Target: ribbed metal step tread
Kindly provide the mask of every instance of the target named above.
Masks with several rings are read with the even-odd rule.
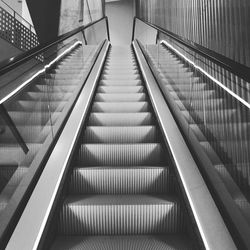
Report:
[[[17,144],[1,144],[0,147],[0,165],[16,165],[29,166],[33,159],[36,153],[37,153],[41,146],[41,144],[35,143],[28,143],[26,144],[29,149],[29,151],[27,155],[23,152],[22,148]]]
[[[195,248],[192,245],[186,235],[170,235],[135,235],[125,236],[94,236],[90,237],[74,236],[63,236],[57,237],[50,250],[78,250],[82,249],[91,250],[191,250]]]
[[[5,184],[4,187],[8,182],[8,185],[17,186],[20,182],[24,175],[28,172],[29,168],[27,167],[8,166],[7,166],[0,166],[0,175],[1,185],[4,184]],[[4,181],[7,183],[2,183]]]
[[[144,112],[146,113],[109,113],[111,114],[105,113],[91,113],[90,116],[88,123],[91,126],[132,126],[149,125],[153,124],[154,120],[152,114],[148,112]]]
[[[109,167],[100,166],[95,168],[87,167],[83,168],[79,167],[75,167],[72,173],[69,183],[69,193],[74,194],[164,194],[172,192],[174,188],[173,178],[170,172],[170,168],[168,167],[151,166]]]
[[[140,86],[142,85],[142,81],[138,79],[139,80],[102,80],[100,81],[99,86],[120,86],[118,87],[123,86]]]
[[[26,92],[22,97],[22,99],[27,100],[36,100],[37,102],[42,101],[48,101],[46,102],[53,101],[65,101],[69,100],[69,98],[73,95],[70,93],[57,93],[59,92],[54,93],[38,92]]]
[[[160,143],[145,143],[143,144],[82,144],[79,150],[78,155],[78,160],[77,158],[78,163],[83,164],[86,166],[99,166],[97,165],[113,166],[150,165],[162,165],[164,157],[163,153],[163,149]]]
[[[146,94],[144,93],[138,93],[134,94],[132,93],[128,95],[129,94],[121,94],[115,93],[113,94],[97,93],[95,97],[95,101],[100,102],[141,102],[146,101]]]
[[[52,87],[47,86],[49,85],[42,85],[38,84],[40,85],[34,85],[34,87],[32,87],[32,91],[37,92],[41,91],[42,92],[48,93],[49,92],[74,92],[76,87],[75,86],[70,84],[64,85],[55,85]],[[74,79],[70,79],[72,80],[67,80],[68,83],[69,83],[68,81],[75,82],[73,83],[79,84],[77,83],[81,80]],[[65,82],[65,80],[60,80],[63,81]]]
[[[183,233],[184,225],[184,216],[182,212],[180,201],[175,196],[165,195],[159,195],[155,196],[149,195],[74,195],[66,198],[61,209],[58,224],[58,233],[66,235],[117,235],[140,234]]]
[[[17,125],[16,127],[20,134],[24,139],[27,144],[27,142],[31,143],[33,142],[37,143],[41,143],[45,140],[49,133],[51,133],[51,127],[47,125],[43,126],[43,127],[39,125],[36,126],[32,125],[27,126],[23,125],[24,126]],[[8,127],[5,127],[4,132],[3,131],[0,135],[0,139],[1,143],[16,143],[16,139],[11,131]]]
[[[83,138],[84,143],[143,143],[154,142],[158,140],[156,128],[155,126],[147,126],[125,127],[107,127],[99,126],[101,127],[96,126],[92,127],[88,126],[90,127],[86,127]]]
[[[50,121],[54,124],[59,117],[61,113],[59,112],[53,112],[51,115],[51,120],[50,119],[50,113],[48,112],[39,112],[33,113],[35,112],[16,111],[9,111],[8,113],[16,125],[26,125],[27,123],[31,125],[44,125],[49,123],[50,125]],[[0,124],[5,125],[5,123],[4,122],[0,120]]]
[[[67,101],[49,101],[51,102],[45,101],[34,101],[36,100],[30,101],[23,100],[19,100],[14,103],[11,104],[7,109],[10,111],[14,111],[18,110],[23,111],[35,111],[37,112],[45,110],[48,111],[50,110],[53,111],[61,112],[67,103]]]
[[[141,112],[145,112],[149,111],[149,106],[148,102],[105,102],[94,102],[92,106],[92,112],[96,112],[119,113],[126,113]]]
[[[140,75],[139,74],[137,75],[109,75],[105,74],[107,75],[102,75],[102,78],[100,79],[105,80],[136,80],[140,79]]]
[[[131,75],[138,74],[139,72],[139,71],[135,69],[129,70],[131,69],[104,69],[103,73],[106,75],[106,74],[115,75],[122,75],[126,74],[127,75]]]
[[[107,86],[100,86],[97,91],[97,93],[139,93],[144,92],[144,87],[142,86],[116,86],[118,87],[114,86],[109,87]]]

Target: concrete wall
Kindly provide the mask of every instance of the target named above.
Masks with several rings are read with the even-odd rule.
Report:
[[[108,15],[110,28],[111,42],[114,45],[124,45],[129,44],[131,43],[132,29],[134,13],[134,0],[122,0],[112,1],[108,0],[110,1],[106,1],[106,15]]]

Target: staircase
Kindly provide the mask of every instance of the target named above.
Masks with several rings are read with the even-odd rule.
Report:
[[[51,137],[57,130],[60,124],[59,119],[73,96],[78,87],[82,84],[89,68],[95,51],[94,47],[84,47],[78,46],[61,60],[52,70],[43,77],[37,79],[26,88],[4,105],[8,113],[29,149],[27,155],[23,152],[9,128],[0,117],[0,126],[1,130],[0,137],[0,216],[23,178],[28,172],[31,165],[39,151],[45,142],[47,138]],[[83,61],[82,55],[83,51],[86,56],[85,60]]]
[[[56,224],[55,235],[49,249],[57,250],[70,249],[120,249],[148,249],[197,249],[191,235],[192,227],[174,173],[172,164],[165,147],[151,105],[132,51],[130,47],[113,46],[110,50],[96,92],[87,122],[83,129],[79,144],[72,161],[70,174],[67,184],[66,193],[55,217]]]

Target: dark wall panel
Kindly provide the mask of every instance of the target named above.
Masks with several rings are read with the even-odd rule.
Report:
[[[41,43],[48,41],[56,37],[57,37],[59,28],[60,8],[61,4],[61,0],[52,0],[54,1],[48,0],[26,0],[34,26],[40,42]]]
[[[138,0],[137,5],[138,7],[137,12],[139,16],[145,20],[152,22],[175,33],[184,37],[189,40],[196,42],[206,47],[224,55],[240,63],[250,66],[250,31],[249,27],[250,21],[250,0]]]
[[[37,34],[41,43],[48,41],[55,38],[59,35],[63,34],[76,28],[82,25],[98,19],[102,17],[103,13],[103,0],[26,0]]]

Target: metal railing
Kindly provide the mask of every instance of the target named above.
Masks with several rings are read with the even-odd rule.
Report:
[[[8,4],[5,1],[1,0],[0,1],[0,7],[1,7],[5,10],[9,12],[13,17],[19,21],[31,31],[34,33],[35,33],[35,31],[34,26],[19,14]]]

